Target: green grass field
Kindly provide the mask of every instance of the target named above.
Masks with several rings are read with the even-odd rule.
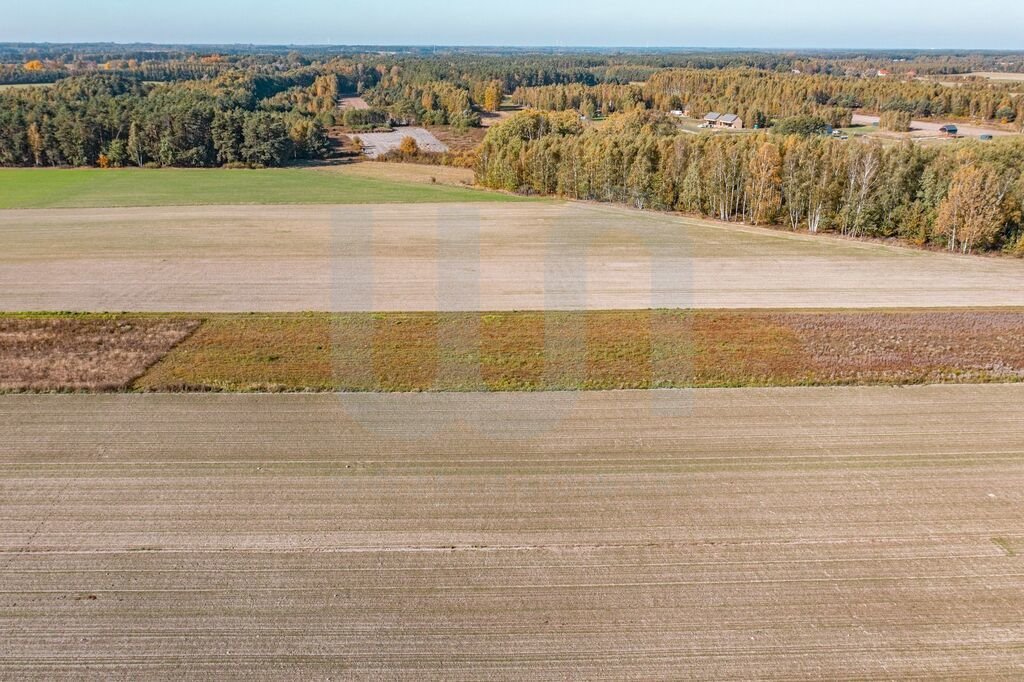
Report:
[[[857,125],[849,127],[836,129],[839,131],[852,137],[872,134],[880,132],[880,127],[877,125]]]
[[[380,203],[483,202],[522,201],[519,197],[469,188],[368,178],[303,168],[295,169],[239,170],[211,169],[123,169],[109,170],[87,169],[0,169],[0,209],[25,208],[69,208],[236,204],[347,204]]]

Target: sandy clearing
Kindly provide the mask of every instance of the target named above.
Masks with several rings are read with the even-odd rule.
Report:
[[[426,127],[440,142],[448,147],[449,151],[457,153],[467,153],[475,151],[487,134],[487,127],[475,127],[459,128],[448,125],[431,125]]]
[[[1018,135],[1019,133],[1007,129],[984,126],[969,125],[956,123],[960,136],[976,137],[985,134],[996,136]],[[911,135],[916,137],[925,136],[937,136],[941,127],[948,123],[941,121],[927,121],[913,120],[911,124]],[[854,114],[851,121],[855,125],[878,125],[881,117],[860,114]]]
[[[358,96],[345,95],[347,96],[339,96],[338,101],[338,108],[342,110],[350,109],[363,110],[367,110],[371,108],[367,102],[362,97]]]
[[[996,81],[1024,82],[1024,73],[1006,72],[972,72],[967,74],[963,74],[962,78],[976,77]]]
[[[66,676],[357,677],[586,679],[663,678],[1013,677],[1024,664],[1024,418],[1004,407],[1024,400],[1024,386],[670,391],[513,395],[208,395],[0,396],[0,672],[13,678]]]
[[[367,158],[374,159],[388,152],[398,149],[402,141],[407,137],[413,137],[421,151],[440,153],[448,152],[448,147],[434,136],[431,132],[423,128],[415,127],[400,127],[391,132],[351,134],[352,138],[359,138],[363,145],[363,152]]]
[[[0,310],[265,312],[288,311],[599,309],[782,307],[907,307],[1024,305],[1024,262],[1008,259],[965,257],[734,226],[608,206],[576,203],[539,202],[519,204],[484,204],[329,206],[247,206],[0,211]]]
[[[503,107],[496,112],[480,111],[481,127],[488,128],[495,126],[501,123],[522,110],[520,107]]]

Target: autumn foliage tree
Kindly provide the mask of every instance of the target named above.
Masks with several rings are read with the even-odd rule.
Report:
[[[484,110],[494,112],[500,109],[504,97],[504,93],[500,81],[492,81],[484,87],[481,105]]]
[[[964,251],[1007,247],[1024,243],[1024,139],[1011,137],[987,143],[966,140],[955,145],[930,147],[908,141],[892,145],[819,136],[781,135],[773,133],[692,135],[681,131],[669,116],[645,111],[614,115],[601,125],[583,125],[573,112],[542,112],[528,109],[491,128],[477,152],[476,179],[482,185],[505,190],[629,204],[639,208],[674,211],[762,225],[782,223],[794,230],[841,233],[853,237],[900,238],[915,244],[932,243]]]
[[[415,155],[419,150],[418,144],[414,137],[409,136],[405,136],[401,141],[398,149],[401,154],[406,155]]]
[[[961,167],[952,178],[948,193],[940,207],[936,224],[937,233],[945,238],[949,249],[968,253],[974,249],[992,244],[1003,227],[1003,204],[1008,188],[995,169],[988,166],[969,164]]]
[[[908,132],[911,130],[912,116],[910,112],[895,110],[881,112],[879,127],[883,130],[895,132]]]
[[[772,143],[766,142],[761,144],[750,161],[747,183],[747,193],[750,203],[750,214],[753,224],[770,224],[775,222],[781,209],[782,199],[782,180],[781,176],[782,160],[778,147]]]

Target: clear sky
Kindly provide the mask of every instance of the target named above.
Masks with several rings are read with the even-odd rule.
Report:
[[[0,1],[0,42],[77,42],[92,41],[184,43],[492,45],[768,47],[886,47],[1024,49],[1024,0],[992,0],[982,3],[941,0],[861,0],[843,3],[814,0],[721,0],[713,2],[686,0],[271,0],[48,0],[44,2]]]

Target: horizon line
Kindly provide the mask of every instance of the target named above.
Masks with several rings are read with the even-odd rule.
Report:
[[[173,42],[97,40],[55,41],[22,41],[0,40],[0,47],[67,46],[170,47],[309,48],[359,49],[364,48],[475,49],[552,50],[627,50],[638,51],[647,50],[670,51],[747,51],[770,52],[798,51],[809,52],[882,52],[889,51],[932,52],[967,51],[981,53],[999,53],[1024,54],[1024,47],[1013,48],[956,46],[929,47],[887,46],[878,47],[770,46],[748,45],[744,46],[656,45],[629,45],[547,44],[543,45],[509,44],[413,43],[354,43],[248,42]]]

